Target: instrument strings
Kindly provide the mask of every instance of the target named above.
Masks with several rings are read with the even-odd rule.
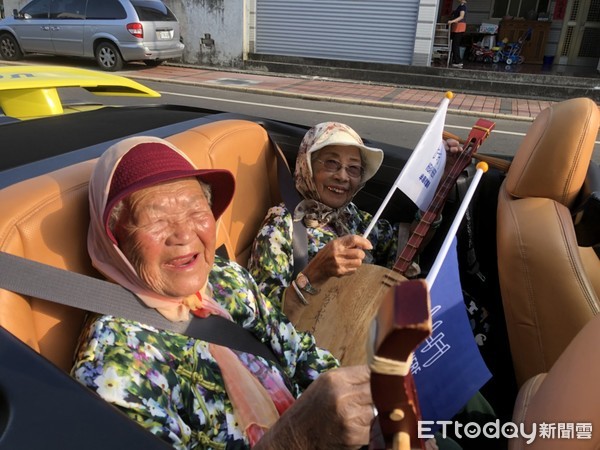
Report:
[[[470,162],[475,145],[475,138],[468,143],[466,147],[456,160],[447,176],[441,183],[430,205],[418,224],[410,236],[408,241],[393,267],[392,270],[402,275],[407,271],[431,225],[435,220],[443,206],[449,191],[456,181],[459,175]]]

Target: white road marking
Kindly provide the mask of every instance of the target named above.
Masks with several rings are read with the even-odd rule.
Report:
[[[417,121],[376,116],[346,113],[295,107],[291,107],[278,105],[255,102],[218,98],[205,96],[163,91],[159,91],[161,94],[201,99],[206,100],[218,101],[228,103],[234,103],[252,106],[257,106],[275,109],[282,109],[301,112],[325,114],[335,114],[341,116],[383,121],[427,126],[430,122]],[[524,137],[527,134],[523,132],[514,132],[495,129],[491,133],[518,136]],[[452,125],[446,124],[446,128],[452,128],[470,131],[471,127]],[[600,144],[600,141],[596,141],[595,144]]]

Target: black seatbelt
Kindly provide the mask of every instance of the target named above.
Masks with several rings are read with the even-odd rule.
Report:
[[[244,352],[260,356],[278,365],[278,360],[270,348],[261,342],[250,332],[234,322],[220,316],[211,315],[206,318],[193,317],[189,322],[171,322],[154,309],[145,306],[135,294],[119,285],[85,275],[65,270],[0,251],[0,288],[24,295],[38,298],[96,313],[115,316],[149,325],[162,330],[167,330]]]
[[[474,223],[472,211],[473,207],[473,202],[471,202],[465,212],[464,221],[466,229],[467,239],[467,272],[472,275],[474,275],[482,282],[486,281],[485,275],[481,272],[475,249],[474,234]],[[465,170],[465,176],[459,176],[456,182],[457,192],[457,199],[459,205],[462,201],[468,188],[471,179],[475,170],[474,166],[470,165]]]
[[[292,279],[295,279],[298,274],[308,263],[308,239],[307,230],[303,221],[297,221],[293,220],[294,211],[301,199],[299,194],[295,187],[290,171],[285,161],[285,156],[273,138],[269,134],[269,139],[274,149],[277,156],[277,170],[278,182],[281,196],[287,209],[292,214],[293,232],[293,236],[292,241],[294,265],[293,275]]]

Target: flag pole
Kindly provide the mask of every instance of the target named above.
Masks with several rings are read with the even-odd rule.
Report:
[[[427,283],[430,290],[433,285],[445,258],[448,252],[472,198],[482,176],[488,169],[488,164],[485,162],[479,162],[476,167],[477,169],[473,179],[457,212],[446,236],[439,252],[426,278]]]
[[[386,196],[375,215],[373,217],[367,228],[363,234],[362,238],[367,238],[377,222],[384,209],[387,205],[392,196],[396,190],[396,184],[394,184]]]
[[[400,173],[374,216],[362,236],[367,238],[387,205],[396,189],[402,190],[415,204],[422,209],[428,209],[421,206],[424,200],[418,198],[422,193],[423,186],[421,181],[415,193],[415,188],[411,186],[410,192],[400,187],[400,184],[406,184],[408,174],[420,173],[424,174],[425,164],[430,163],[433,155],[426,152],[430,150],[439,151],[441,146],[443,153],[443,127],[449,102],[453,97],[453,92],[447,91],[432,119]],[[427,183],[426,187],[430,188],[430,193],[434,193],[437,186],[437,184],[432,183],[430,187]],[[427,156],[423,161],[423,150]]]

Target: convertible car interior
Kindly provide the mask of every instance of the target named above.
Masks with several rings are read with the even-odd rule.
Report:
[[[525,417],[528,406],[544,401],[551,405],[554,394],[544,387],[546,371],[551,373],[554,363],[588,322],[599,335],[600,322],[591,320],[599,312],[600,262],[592,246],[578,246],[574,221],[582,223],[577,234],[593,236],[594,195],[600,188],[590,181],[590,161],[600,121],[597,105],[587,98],[564,101],[541,113],[531,127],[506,174],[494,169],[485,174],[470,210],[470,224],[459,231],[459,262],[466,264],[468,251],[476,250],[479,270],[487,275],[485,283],[468,273],[461,279],[465,292],[483,298],[496,318],[499,338],[484,357],[493,374],[502,373],[491,385],[513,410],[518,387],[522,387],[514,409],[515,417]],[[160,133],[181,149],[200,167],[227,168],[233,172],[237,185],[233,202],[218,223],[218,246],[231,258],[245,266],[255,234],[268,208],[282,201],[277,176],[278,153],[281,149],[289,167],[305,128],[227,115],[208,116],[188,119],[187,125]],[[0,250],[74,272],[99,277],[90,264],[86,244],[88,221],[87,182],[99,151],[117,139],[113,136],[77,160],[58,163],[64,167],[47,166],[45,173],[0,188]],[[0,420],[0,449],[4,442],[16,442],[14,427],[22,423],[21,434],[31,426],[27,411],[15,407],[14,387],[8,385],[8,370],[18,371],[7,364],[10,352],[2,353],[4,329],[48,360],[66,380],[85,311],[0,289],[0,367],[0,416],[13,418],[12,422]],[[386,152],[384,167],[357,198],[358,206],[370,211],[384,197],[410,152],[381,144]],[[414,216],[415,207],[399,192],[385,214],[399,222]],[[460,186],[449,198],[443,216],[451,217],[458,207]],[[458,183],[468,184],[472,174],[467,170]],[[600,410],[588,419],[600,425]],[[577,380],[566,380],[564,385],[575,388]],[[508,356],[504,359],[498,349],[503,348]],[[424,264],[433,257],[424,253]],[[28,370],[35,371],[35,357]],[[512,439],[513,448],[523,444]],[[280,149],[269,139],[270,133]],[[15,127],[14,134],[24,133]]]
[[[5,207],[6,214],[0,219],[1,247],[3,251],[79,273],[98,276],[90,264],[86,249],[86,239],[88,223],[88,202],[87,197],[88,181],[94,162],[90,160],[6,188],[0,192],[0,201]],[[245,265],[255,234],[269,207],[279,202],[276,165],[277,159],[264,128],[254,122],[235,120],[225,120],[195,127],[167,138],[188,154],[199,167],[228,167],[236,176],[236,192],[232,204],[224,214],[218,225],[218,245],[223,245],[229,257]],[[65,371],[69,370],[76,340],[79,334],[85,312],[37,299],[27,299],[3,289],[0,293],[0,324]]]
[[[597,104],[587,99],[573,99],[542,111],[530,128],[515,156],[500,189],[497,218],[498,269],[505,317],[516,379],[521,388],[515,404],[513,421],[564,423],[580,421],[600,425],[597,382],[586,380],[589,375],[595,381],[600,371],[596,339],[590,338],[600,332],[600,260],[593,246],[598,243],[598,222],[584,221],[582,217],[596,214],[596,197],[600,187],[596,180],[597,165],[590,163],[600,124],[600,115]],[[510,440],[510,449],[531,448],[596,448],[600,439],[596,436],[592,442],[536,442],[533,446],[525,445],[524,440]]]
[[[547,372],[574,337],[588,321],[600,312],[600,260],[592,247],[581,247],[578,243],[571,211],[580,198],[598,131],[600,116],[596,104],[582,100],[565,102],[541,113],[529,130],[514,159],[499,193],[498,218],[498,259],[501,289],[511,348],[517,380],[520,384],[538,373]]]

